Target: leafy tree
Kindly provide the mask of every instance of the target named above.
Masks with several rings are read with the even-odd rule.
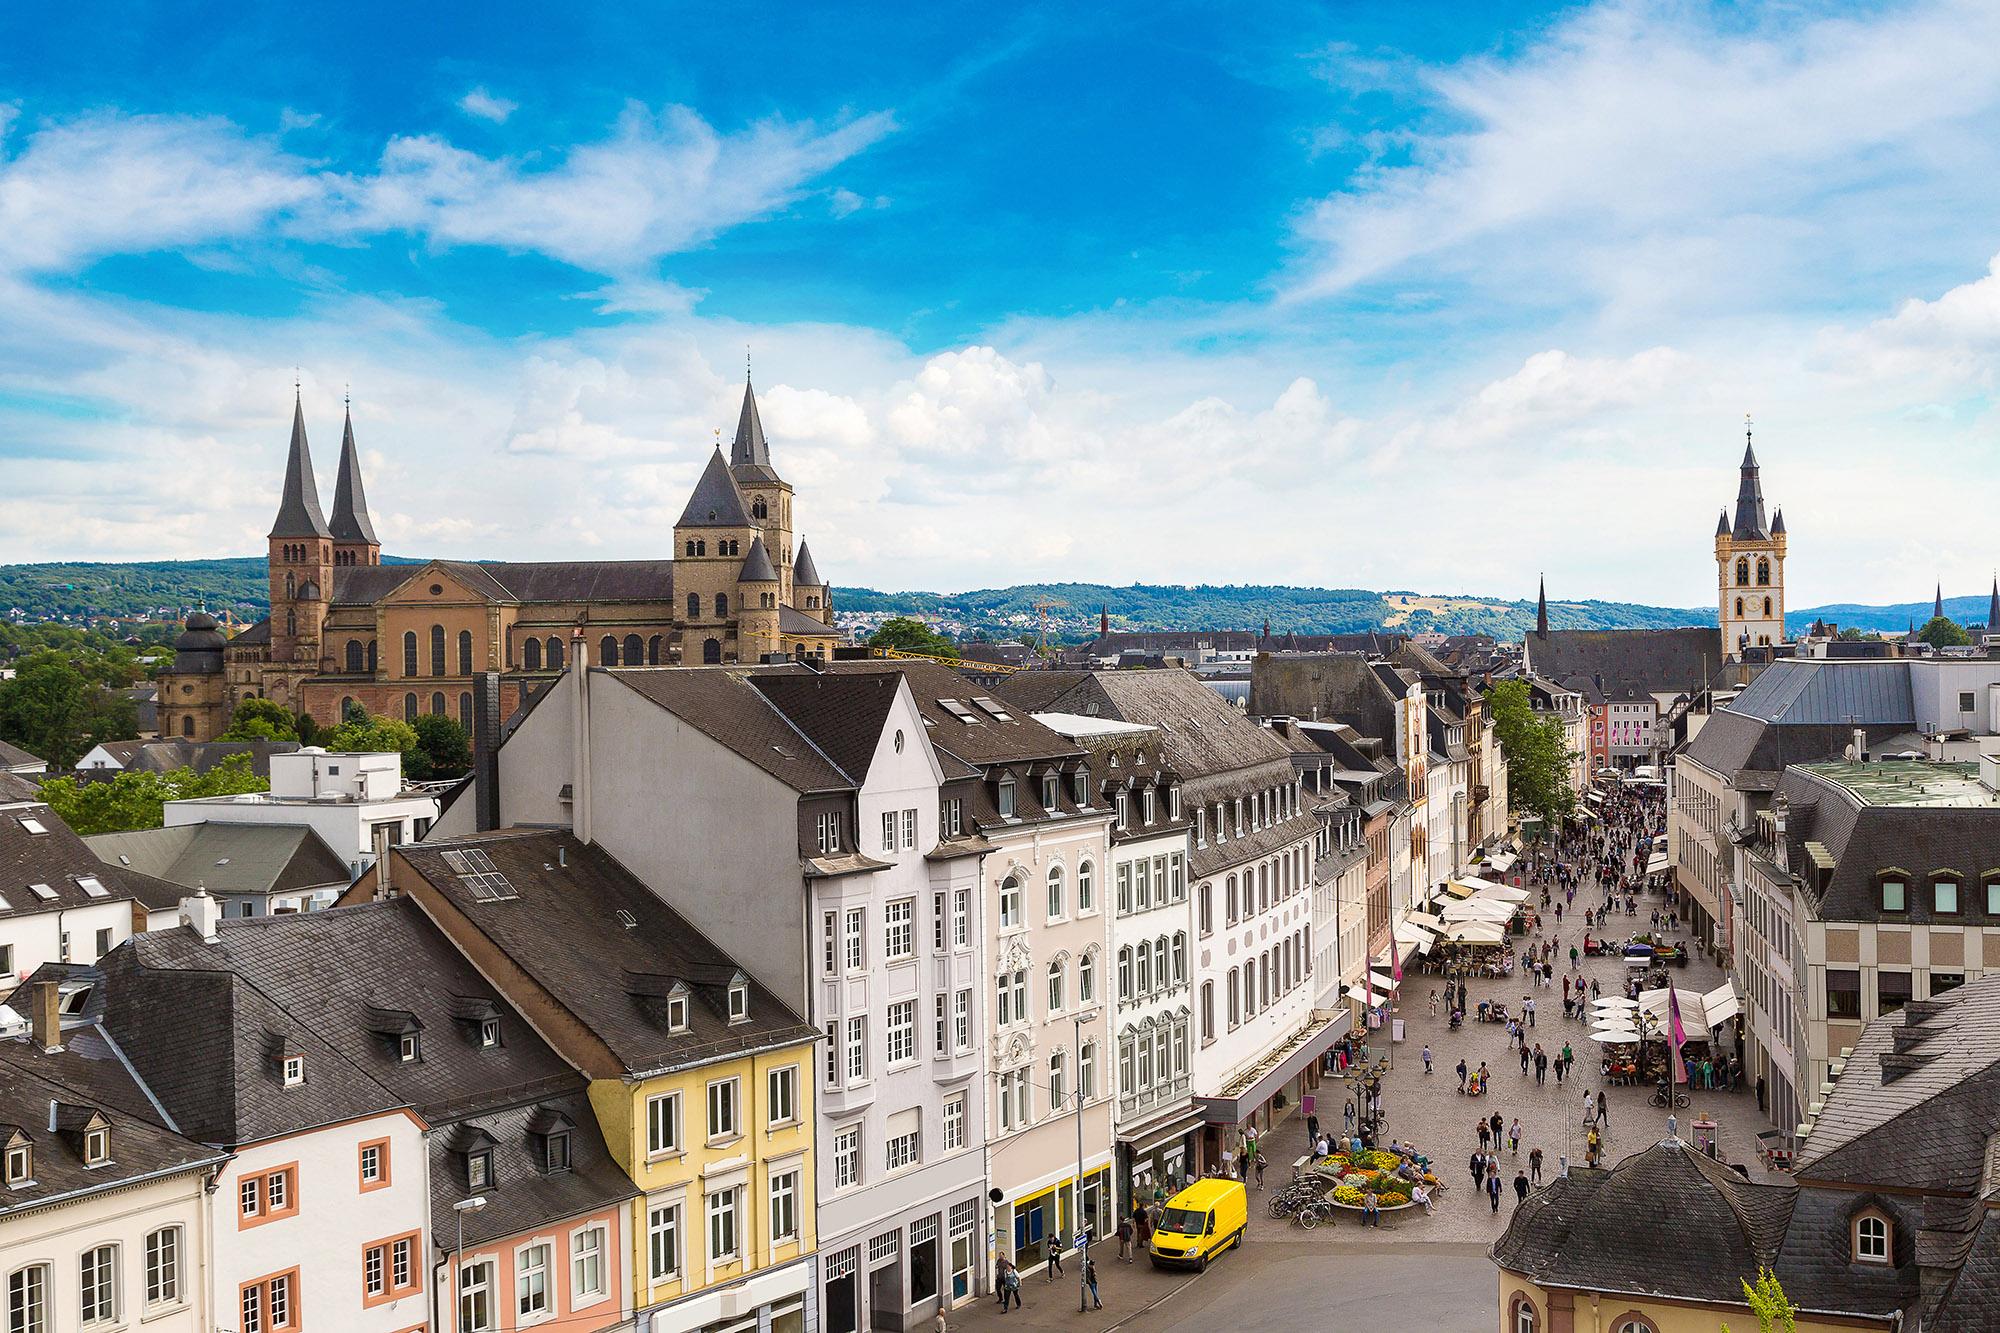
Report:
[[[161,827],[163,820],[163,804],[170,800],[268,791],[268,781],[254,773],[249,755],[238,754],[202,774],[185,767],[162,773],[142,770],[122,771],[107,781],[86,781],[70,775],[43,782],[40,797],[80,835]]]
[[[1754,1284],[1747,1279],[1742,1281],[1746,1302],[1759,1321],[1759,1333],[1794,1333],[1797,1309],[1789,1300],[1776,1275],[1769,1268],[1761,1268]],[[1730,1333],[1728,1324],[1724,1323],[1721,1327],[1722,1333]]]
[[[1872,636],[1857,628],[1851,626],[1839,630],[1836,638],[1841,641],[1861,641]]]
[[[263,740],[296,741],[301,739],[294,715],[283,706],[267,698],[251,697],[239,704],[228,728],[217,738],[226,741],[246,741]]]
[[[1939,616],[1933,618],[1917,631],[1917,638],[1937,649],[1968,646],[1972,641],[1964,628],[1947,617]]]
[[[413,754],[418,748],[418,733],[410,724],[391,718],[370,715],[363,712],[358,719],[351,718],[322,737],[321,744],[329,750],[350,752],[397,753],[401,755],[405,774],[412,775]]]
[[[436,714],[426,714],[418,717],[414,725],[416,748],[405,755],[405,774],[413,780],[447,780],[462,776],[470,767],[471,758],[469,737],[462,726],[452,718]]]
[[[1517,813],[1535,814],[1551,825],[1570,815],[1577,800],[1569,779],[1572,754],[1566,746],[1560,720],[1536,715],[1531,707],[1529,686],[1525,681],[1512,680],[1495,683],[1486,699],[1507,767],[1510,804]]]
[[[318,743],[318,738],[322,730],[317,720],[310,713],[302,712],[294,720],[297,736],[302,745],[310,745]]]
[[[13,681],[0,682],[0,736],[48,761],[52,769],[69,769],[84,752],[103,741],[136,736],[134,702],[105,688],[64,651],[42,648],[23,658]]]
[[[957,647],[950,639],[937,633],[921,621],[906,617],[896,617],[885,621],[869,639],[870,646],[906,652],[943,656],[957,656]]]

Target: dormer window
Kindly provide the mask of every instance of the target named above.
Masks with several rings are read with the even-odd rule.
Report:
[[[398,1057],[401,1062],[408,1063],[417,1061],[420,1057],[420,1036],[416,1033],[405,1033],[398,1039]]]
[[[10,1188],[33,1184],[33,1151],[31,1142],[17,1129],[9,1136],[4,1155],[4,1183]]]
[[[468,1153],[466,1160],[467,1166],[467,1184],[469,1189],[480,1190],[491,1187],[493,1178],[493,1159],[492,1152],[490,1148]]]
[[[282,1080],[285,1087],[294,1087],[302,1085],[305,1080],[305,1063],[302,1056],[293,1055],[284,1057],[282,1064]]]
[[[1899,875],[1884,875],[1880,881],[1880,893],[1881,909],[1886,912],[1903,912],[1907,910],[1907,881]]]
[[[1045,810],[1055,813],[1060,803],[1060,784],[1059,775],[1049,774],[1042,779],[1041,802]]]
[[[730,983],[727,994],[727,1003],[729,1020],[732,1024],[746,1022],[749,1018],[749,995],[747,979],[739,973]]]
[[[1960,884],[1956,877],[1941,874],[1933,878],[1933,910],[1936,914],[1947,915],[1956,915],[1960,909]]]
[[[998,785],[997,798],[999,814],[1004,819],[1012,819],[1016,815],[1015,781],[1011,778],[1003,778]]]
[[[571,1134],[566,1128],[549,1134],[544,1138],[543,1167],[545,1173],[552,1174],[569,1171],[571,1167]]]
[[[86,1130],[83,1140],[83,1159],[86,1167],[93,1167],[106,1164],[110,1159],[110,1132],[108,1126],[97,1126]]]
[[[1090,803],[1090,772],[1088,767],[1079,767],[1072,776],[1073,803],[1080,807],[1087,807]]]
[[[1155,822],[1155,791],[1149,787],[1141,793],[1142,823],[1148,826]]]
[[[1891,1261],[1891,1223],[1885,1215],[1874,1209],[1857,1214],[1853,1224],[1852,1237],[1853,1262],[1888,1265]]]
[[[1181,817],[1181,797],[1179,785],[1172,785],[1167,790],[1167,797],[1168,819],[1178,821]]]
[[[1115,822],[1114,827],[1119,830],[1123,830],[1128,827],[1129,817],[1129,794],[1120,790],[1115,797]]]
[[[686,985],[677,983],[670,991],[667,1002],[667,1025],[670,1032],[677,1033],[687,1031],[689,1022],[689,999]]]
[[[496,1048],[500,1043],[500,1023],[498,1018],[486,1018],[479,1021],[477,1033],[477,1044],[482,1049]]]

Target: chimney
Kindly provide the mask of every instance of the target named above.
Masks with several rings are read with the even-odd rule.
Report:
[[[222,914],[220,903],[210,895],[204,886],[199,886],[194,896],[180,900],[180,923],[195,929],[205,943],[214,943],[217,939],[217,930]]]
[[[1867,743],[1865,730],[1858,726],[1853,729],[1852,736],[1852,742],[1855,760],[1864,763],[1868,761]]]
[[[592,819],[592,767],[588,643],[580,626],[572,630],[571,653],[573,739],[572,823],[574,836],[581,844],[593,842]]]
[[[390,840],[392,827],[385,824],[376,827],[373,832],[376,880],[374,888],[374,900],[381,901],[393,896],[391,856],[394,845]]]
[[[500,827],[499,757],[500,742],[501,684],[499,672],[486,671],[474,674],[473,692],[473,766],[475,826],[478,831],[490,831]]]
[[[32,989],[31,1008],[32,1039],[45,1053],[54,1053],[61,1050],[64,1044],[60,1026],[61,1001],[58,982],[51,980],[44,980],[35,983]]]

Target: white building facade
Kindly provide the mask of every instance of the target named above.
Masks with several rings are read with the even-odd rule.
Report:
[[[392,753],[339,753],[312,748],[271,756],[271,783],[269,792],[171,801],[165,804],[164,821],[168,827],[203,822],[309,825],[348,861],[356,878],[374,862],[382,846],[422,840],[439,815],[439,803],[432,794],[403,786],[400,756]]]

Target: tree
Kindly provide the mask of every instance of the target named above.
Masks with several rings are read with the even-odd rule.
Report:
[[[1510,804],[1516,813],[1533,814],[1552,825],[1571,814],[1576,800],[1570,779],[1571,752],[1566,748],[1561,721],[1551,716],[1538,716],[1532,711],[1528,683],[1516,679],[1494,684],[1486,699],[1507,767]]]
[[[922,621],[905,617],[896,617],[885,621],[869,639],[870,646],[906,652],[950,657],[957,655],[957,647],[950,639],[937,633]]]
[[[144,770],[122,771],[107,781],[86,781],[70,775],[45,781],[40,788],[41,798],[80,835],[161,827],[163,820],[163,804],[170,800],[268,791],[268,781],[254,773],[249,754],[237,754],[203,774],[186,767],[163,773]]]
[[[87,653],[74,662],[70,653],[55,649],[40,649],[21,659],[15,679],[0,683],[0,736],[48,761],[53,770],[69,769],[84,752],[102,741],[136,736],[134,702],[105,688],[93,675],[104,672],[90,666]]]
[[[469,770],[471,759],[469,739],[463,727],[451,717],[435,714],[426,714],[418,717],[414,725],[416,744],[414,750],[405,754],[405,774],[413,780],[446,780],[458,778]]]
[[[1768,1268],[1761,1268],[1754,1284],[1747,1279],[1742,1281],[1746,1302],[1759,1321],[1759,1333],[1794,1333],[1797,1309],[1789,1300],[1776,1275]],[[1721,1333],[1730,1333],[1728,1324],[1724,1323],[1721,1327]]]
[[[1917,631],[1917,638],[1937,649],[1968,646],[1972,641],[1963,627],[1946,617],[1939,616],[1933,618]]]
[[[1850,642],[1863,640],[1872,637],[1858,628],[1850,626],[1840,630],[1836,636],[1837,640]]]
[[[230,726],[217,738],[224,741],[249,741],[262,740],[295,741],[300,740],[295,717],[288,709],[267,698],[251,697],[239,704],[232,717]]]
[[[347,752],[396,753],[402,756],[405,775],[411,774],[412,756],[418,747],[418,734],[410,724],[390,718],[371,715],[362,712],[358,718],[351,717],[320,739],[325,749]]]

